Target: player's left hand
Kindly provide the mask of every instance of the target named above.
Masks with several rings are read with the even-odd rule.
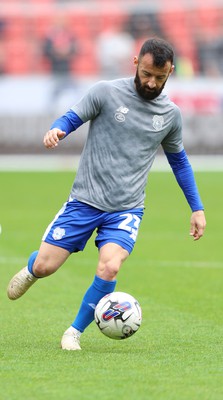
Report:
[[[203,236],[206,225],[206,221],[204,212],[203,210],[199,210],[192,213],[191,219],[190,222],[190,235],[193,236],[194,240],[198,240]]]

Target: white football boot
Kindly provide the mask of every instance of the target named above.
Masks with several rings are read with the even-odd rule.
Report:
[[[7,294],[10,300],[15,300],[21,297],[21,296],[39,279],[35,277],[28,271],[28,267],[25,267],[20,271],[13,277],[9,283],[7,290]]]
[[[81,350],[80,343],[80,333],[78,333],[76,329],[71,326],[64,332],[64,333],[61,340],[61,346],[63,350]]]

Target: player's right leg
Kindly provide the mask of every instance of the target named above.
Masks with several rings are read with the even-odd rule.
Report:
[[[28,265],[15,275],[11,280],[8,286],[7,293],[10,299],[15,300],[22,296],[38,279],[52,274],[62,265],[70,254],[71,253],[78,250],[78,244],[76,249],[76,243],[73,239],[72,231],[76,231],[70,223],[72,222],[75,209],[75,204],[73,207],[73,202],[66,202],[56,215],[52,222],[50,223],[45,232],[42,239],[42,243],[38,252],[32,253],[28,261]]]
[[[19,298],[39,279],[50,275],[54,273],[66,260],[70,254],[66,249],[43,242],[42,243],[39,250],[32,253],[28,261],[28,265],[25,267],[14,276],[9,283],[7,290],[7,292],[9,299],[14,300]]]

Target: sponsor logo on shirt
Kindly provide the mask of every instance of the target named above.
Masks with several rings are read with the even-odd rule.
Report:
[[[158,131],[162,130],[164,122],[164,120],[163,116],[155,115],[154,114],[152,121],[154,122],[152,123],[155,130]]]
[[[120,106],[116,111],[114,116],[116,121],[119,122],[124,122],[125,120],[125,114],[127,114],[129,110],[128,108],[124,106]]]

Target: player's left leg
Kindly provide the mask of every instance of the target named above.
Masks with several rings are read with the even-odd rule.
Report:
[[[107,243],[99,249],[99,259],[95,277],[91,285],[88,289],[84,296],[78,313],[71,327],[66,330],[61,341],[61,348],[67,350],[81,350],[79,339],[81,334],[94,319],[94,311],[97,304],[101,298],[105,296],[105,295],[114,291],[116,284],[116,277],[121,266],[124,261],[129,255],[128,251],[123,248],[119,245],[115,243]]]
[[[121,266],[133,249],[137,236],[138,230],[143,214],[143,209],[133,209],[125,212],[109,213],[104,213],[104,223],[98,228],[96,242],[99,249],[99,259],[95,277],[92,284],[84,295],[80,308],[76,317],[70,328],[63,335],[61,343],[62,349],[71,350],[80,350],[80,335],[93,320],[95,307],[102,297],[115,290],[116,282],[116,277]]]

